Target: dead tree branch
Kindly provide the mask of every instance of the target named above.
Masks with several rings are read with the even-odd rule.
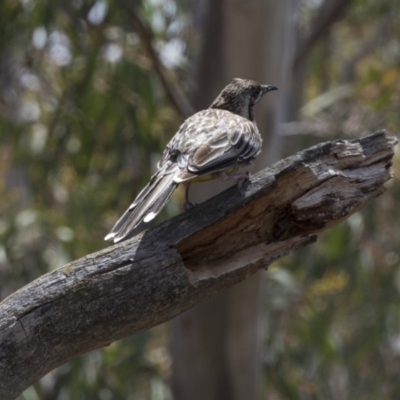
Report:
[[[52,369],[79,355],[168,320],[213,294],[242,280],[299,247],[313,243],[317,233],[335,225],[363,207],[368,200],[383,193],[383,185],[391,176],[391,162],[397,140],[381,131],[361,139],[349,141],[341,140],[320,144],[279,162],[255,175],[241,193],[234,187],[185,213],[174,218],[129,240],[84,257],[39,278],[4,300],[0,305],[0,399],[5,400],[13,399],[30,385]]]

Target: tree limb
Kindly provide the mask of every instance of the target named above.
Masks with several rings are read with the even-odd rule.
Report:
[[[35,280],[0,303],[0,399],[5,400],[13,399],[35,381],[54,368],[79,355],[168,320],[213,294],[246,278],[297,248],[315,242],[317,233],[338,223],[363,207],[369,199],[383,193],[383,183],[391,177],[391,165],[396,139],[387,137],[384,130],[357,140],[328,142],[320,144],[279,162],[255,175],[240,194],[236,186],[187,212],[142,233],[132,239],[86,256]]]
[[[307,36],[299,45],[293,60],[293,70],[296,70],[299,66],[302,60],[306,59],[308,55],[318,41],[330,28],[333,24],[341,18],[346,7],[350,5],[351,1],[347,0],[325,0],[319,9],[317,14],[311,23],[310,32]]]

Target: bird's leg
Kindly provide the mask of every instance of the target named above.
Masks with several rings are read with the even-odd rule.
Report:
[[[230,180],[235,180],[238,182],[248,180],[250,176],[250,174],[248,171],[244,173],[233,174],[229,175],[225,172],[221,173],[218,177],[217,179],[224,182]]]
[[[183,205],[183,209],[186,211],[190,210],[192,207],[196,205],[195,203],[191,203],[189,200],[189,190],[191,183],[190,181],[185,181],[187,182],[183,182],[183,184],[185,188],[185,200]]]

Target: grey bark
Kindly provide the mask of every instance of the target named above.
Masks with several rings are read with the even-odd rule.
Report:
[[[391,176],[391,165],[396,139],[387,137],[383,130],[359,140],[327,142],[310,148],[277,163],[254,176],[241,193],[234,187],[185,213],[174,218],[129,240],[84,257],[35,280],[0,303],[0,399],[5,400],[13,399],[31,384],[54,368],[79,355],[168,320],[210,296],[247,278],[295,249],[315,241],[315,234],[338,223],[364,206],[369,199],[383,193],[383,185]]]

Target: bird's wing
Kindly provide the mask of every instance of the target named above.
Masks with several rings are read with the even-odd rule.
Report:
[[[256,126],[253,122],[224,110],[207,110],[197,114],[186,121],[173,139],[168,145],[159,165],[175,154],[184,179],[190,178],[187,173],[194,176],[208,174],[222,170],[232,165],[245,162],[254,159],[261,150],[261,139]]]
[[[205,143],[203,143],[195,150],[190,155],[187,169],[190,172],[198,174],[205,174],[210,173],[224,169],[234,164],[241,163],[254,159],[261,149],[261,141],[259,137],[254,124],[249,121],[234,121],[228,125],[222,126],[222,124],[216,129],[213,137]]]

